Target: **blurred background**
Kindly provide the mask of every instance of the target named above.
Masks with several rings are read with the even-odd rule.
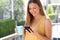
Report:
[[[0,39],[9,40],[19,40],[19,36],[18,38],[17,33],[15,33],[15,28],[16,26],[20,26],[25,24],[26,16],[27,11],[26,13],[27,8],[27,4],[29,0],[0,0]],[[52,23],[52,40],[60,40],[60,30],[59,32],[60,28],[59,25],[60,27],[60,0],[40,0],[44,9],[45,13],[46,11],[47,17],[48,18],[50,18]]]

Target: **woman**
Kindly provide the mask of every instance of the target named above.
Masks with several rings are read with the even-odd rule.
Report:
[[[51,22],[49,19],[47,19],[43,10],[40,0],[30,0],[28,3],[27,11],[27,15],[26,24],[24,25],[29,25],[30,27],[33,31],[33,33],[31,30],[31,33],[26,30],[25,30],[24,34],[25,36],[25,40],[51,40],[52,31],[52,27]]]

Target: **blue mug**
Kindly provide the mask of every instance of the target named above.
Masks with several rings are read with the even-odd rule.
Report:
[[[19,35],[23,35],[24,33],[24,27],[22,26],[17,26],[17,30]]]

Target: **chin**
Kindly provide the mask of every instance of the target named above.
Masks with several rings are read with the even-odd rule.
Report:
[[[38,15],[34,15],[32,16],[36,16]]]
[[[33,16],[35,16],[34,14]]]

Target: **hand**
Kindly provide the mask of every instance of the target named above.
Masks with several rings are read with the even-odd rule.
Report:
[[[37,35],[35,36],[39,35],[37,31],[31,27],[29,26],[24,26],[25,30],[31,34],[33,35]]]
[[[33,32],[33,31],[30,26],[24,26],[24,29],[28,31],[29,33]]]
[[[36,36],[40,34],[34,29],[33,30],[32,28],[33,32],[31,32],[31,34],[36,35]]]

